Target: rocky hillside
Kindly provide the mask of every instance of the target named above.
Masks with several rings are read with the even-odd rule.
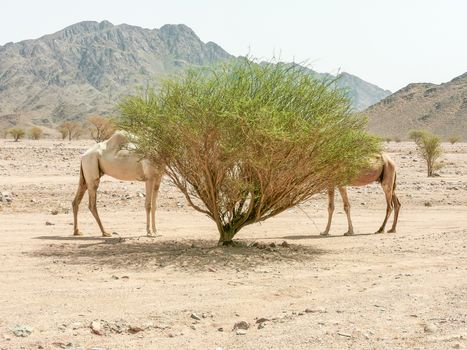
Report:
[[[191,29],[184,25],[166,25],[158,29],[146,29],[125,24],[115,25],[103,20],[103,22],[80,22],[53,34],[44,36],[38,39],[6,44],[0,48],[0,126],[7,127],[16,124],[24,125],[35,124],[52,127],[63,119],[80,119],[93,114],[115,114],[115,104],[122,96],[149,85],[156,85],[161,78],[170,74],[174,74],[188,66],[201,66],[210,65],[234,57],[213,42],[203,43]],[[362,109],[386,96],[390,93],[349,74],[343,73],[339,84],[347,88],[356,109]]]
[[[411,84],[389,96],[369,108],[365,112],[369,117],[369,129],[377,134],[390,137],[395,136],[406,138],[409,130],[416,129],[426,129],[444,136],[460,136],[467,141],[467,73],[466,73],[448,82],[439,85],[427,83]]]
[[[375,85],[367,82],[349,73],[344,72],[339,75],[339,79],[337,83],[341,88],[347,89],[349,97],[351,98],[355,109],[359,111],[363,110],[369,106],[373,105],[391,94],[391,91],[382,89]]]
[[[6,44],[0,50],[0,118],[13,122],[31,118],[34,123],[50,125],[61,119],[77,118],[94,113],[111,113],[116,101],[123,95],[132,92],[136,88],[156,83],[159,79],[188,65],[207,65],[232,57],[215,43],[203,43],[190,28],[184,25],[166,25],[158,29],[151,30],[123,24],[115,26],[105,21],[100,23],[94,22],[82,22],[66,28],[58,32],[38,39]]]

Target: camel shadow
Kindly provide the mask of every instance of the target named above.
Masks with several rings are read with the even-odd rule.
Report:
[[[56,235],[54,236],[41,236],[33,237],[33,239],[47,240],[62,241],[97,241],[104,242],[108,243],[117,242],[124,239],[118,236],[110,237],[93,236],[95,237],[89,236],[60,236]]]
[[[35,257],[47,259],[58,260],[68,265],[80,265],[105,266],[117,269],[152,270],[167,269],[185,271],[209,271],[214,272],[218,270],[248,270],[267,263],[268,265],[286,263],[303,263],[314,260],[321,255],[326,253],[325,250],[297,244],[274,244],[256,243],[252,241],[238,240],[237,246],[218,247],[216,240],[189,239],[177,241],[160,240],[144,237],[114,238],[40,236],[34,238],[67,241],[75,240],[75,242],[55,243],[45,245],[40,249],[31,253]]]
[[[329,235],[325,236],[319,235],[288,235],[284,236],[268,237],[258,237],[258,239],[271,240],[283,239],[284,240],[306,240],[327,239],[335,239],[339,238],[344,239],[349,239],[361,236],[371,236],[376,234],[374,233],[356,233],[356,234],[348,236],[344,236],[343,234],[335,235]]]

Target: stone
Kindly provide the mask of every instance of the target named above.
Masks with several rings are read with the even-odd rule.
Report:
[[[317,309],[307,308],[303,311],[306,313],[326,313],[326,310],[324,309],[319,308]]]
[[[102,325],[100,321],[92,321],[90,327],[93,333],[99,335],[104,335],[104,331]]]
[[[132,325],[134,326],[129,326],[128,331],[129,333],[134,334],[138,333],[144,330],[144,329],[138,326],[136,326]]]
[[[246,335],[247,333],[247,331],[242,329],[238,329],[237,331],[236,329],[236,335]]]
[[[27,337],[33,332],[33,328],[27,325],[15,325],[11,330],[15,336],[20,337]]]
[[[6,203],[11,203],[13,199],[12,196],[13,195],[9,192],[3,192],[1,193],[0,194],[0,201]]]
[[[82,326],[81,322],[75,322],[71,324],[71,326],[72,330],[76,330],[77,329],[82,328]]]
[[[193,312],[190,316],[191,318],[199,321],[201,320],[201,317],[194,313]]]
[[[430,323],[426,323],[424,326],[424,332],[427,333],[435,333],[437,331],[437,327],[434,324]]]
[[[348,337],[348,338],[352,337],[351,334],[346,333],[342,332],[337,332],[337,334],[344,337]]]
[[[239,321],[234,324],[233,330],[248,330],[250,326],[250,324],[248,322],[244,321]]]

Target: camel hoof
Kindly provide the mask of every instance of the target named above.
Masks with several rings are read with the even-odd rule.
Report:
[[[155,238],[157,235],[155,232],[147,232],[147,237]]]
[[[354,232],[347,232],[342,235],[344,236],[350,236],[354,235]]]
[[[104,237],[111,237],[112,235],[112,234],[107,232],[103,232],[102,235]]]
[[[83,236],[83,235],[79,230],[75,230],[77,231],[74,231],[73,236]]]
[[[379,230],[374,233],[376,234],[380,234],[384,233],[384,230]]]
[[[394,229],[392,229],[386,232],[390,233],[396,233],[396,230]]]
[[[321,231],[320,236],[329,236],[329,232],[322,232]]]

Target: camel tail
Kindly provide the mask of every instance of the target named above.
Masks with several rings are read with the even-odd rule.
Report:
[[[379,177],[376,181],[379,183],[382,183],[385,173],[386,167],[387,166],[383,164],[383,168]]]
[[[395,172],[394,175],[393,191],[393,193],[396,189],[396,185],[397,181],[396,182],[397,178],[397,172]]]
[[[82,163],[80,163],[80,172],[79,185],[80,187],[83,186],[83,188],[86,184],[86,182],[83,171]]]

